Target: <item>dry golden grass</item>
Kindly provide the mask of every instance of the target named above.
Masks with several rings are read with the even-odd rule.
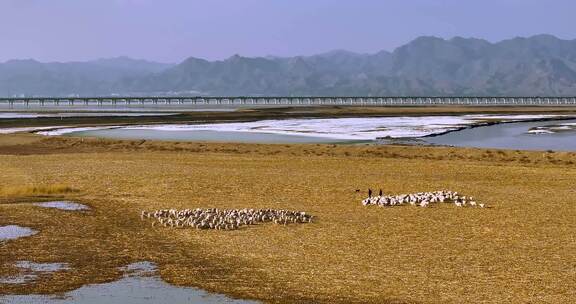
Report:
[[[60,194],[64,194],[75,193],[79,191],[77,190],[65,185],[47,185],[43,186],[18,186],[4,187],[0,186],[0,197],[17,197],[42,196],[46,196]]]
[[[43,138],[33,134],[18,133],[20,134],[2,134],[1,137],[0,143],[0,147],[18,145],[28,145],[33,144],[38,142]]]
[[[0,225],[17,224],[40,230],[39,234],[0,245],[0,276],[15,273],[10,261],[70,262],[73,270],[42,279],[36,284],[20,286],[0,285],[0,293],[36,292],[49,293],[73,289],[84,284],[114,280],[120,276],[117,267],[134,261],[148,260],[159,264],[161,276],[170,283],[198,287],[239,297],[259,299],[267,302],[378,303],[571,303],[576,301],[576,204],[576,154],[446,148],[309,145],[262,145],[131,142],[53,138],[34,143],[34,150],[26,144],[0,148],[0,153],[29,155],[0,155],[0,184],[10,187],[19,185],[36,186],[62,184],[83,191],[72,196],[94,208],[90,213],[77,213],[43,209],[24,204],[0,205]],[[140,209],[212,207],[225,208],[282,208],[304,210],[318,217],[314,224],[286,226],[262,225],[236,231],[175,230],[155,227],[139,219]],[[362,195],[354,191],[381,187],[390,194],[448,188],[473,196],[492,207],[488,209],[460,208],[448,206],[428,208],[367,208],[360,205]]]
[[[390,146],[363,144],[351,147],[346,145],[294,144],[246,144],[224,143],[182,142],[164,142],[140,140],[131,141],[87,138],[60,137],[48,138],[38,135],[22,134],[24,141],[20,144],[16,139],[12,139],[13,145],[1,145],[2,141],[0,136],[0,154],[11,155],[27,155],[50,154],[125,152],[133,153],[140,152],[212,153],[223,153],[247,155],[264,155],[319,156],[350,157],[374,157],[398,159],[417,159],[449,161],[454,160],[464,160],[494,163],[512,163],[562,165],[571,166],[576,165],[576,152],[531,151],[463,148],[444,147],[440,149],[415,146]],[[32,144],[27,142],[30,136],[37,138]]]

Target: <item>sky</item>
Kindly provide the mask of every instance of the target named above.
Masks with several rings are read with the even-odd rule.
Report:
[[[121,56],[164,62],[177,63],[190,56],[212,60],[220,60],[236,54],[243,56],[284,56],[309,55],[340,49],[363,53],[373,53],[383,50],[391,51],[421,35],[449,38],[456,36],[481,38],[494,42],[519,36],[524,37],[540,34],[551,34],[563,39],[576,39],[575,0],[330,0],[0,0],[0,62],[12,59],[35,59],[41,61],[80,61]]]

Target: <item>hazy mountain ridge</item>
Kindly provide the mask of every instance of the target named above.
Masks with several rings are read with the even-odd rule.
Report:
[[[0,64],[0,96],[16,96],[21,95],[32,96],[37,95],[52,96],[75,95],[108,95],[114,93],[114,89],[120,80],[141,77],[165,70],[174,65],[132,59],[125,57],[118,57],[84,62],[69,62],[63,63],[57,62],[43,63],[33,60],[11,60]]]
[[[562,40],[550,35],[539,35],[526,38],[516,38],[493,43],[481,39],[456,37],[448,40],[434,37],[420,37],[390,53],[385,51],[372,54],[360,54],[339,50],[311,56],[249,58],[236,55],[222,61],[209,61],[191,57],[176,66],[135,61],[126,58],[85,63],[41,64],[33,61],[0,63],[0,95],[7,96],[16,94],[37,95],[55,95],[164,94],[168,93],[220,95],[409,95],[527,95],[569,95],[576,96],[576,40]]]

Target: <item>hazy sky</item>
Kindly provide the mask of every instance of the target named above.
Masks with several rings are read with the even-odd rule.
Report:
[[[544,33],[552,34],[565,39],[576,39],[576,0],[324,0],[0,0],[0,61],[16,58],[32,58],[43,61],[60,61],[83,60],[124,55],[132,57],[167,62],[178,62],[190,56],[212,59],[221,59],[236,54],[247,56],[277,55],[281,56],[306,55],[338,49],[372,53],[383,49],[391,50],[421,35],[432,35],[447,38],[458,36],[483,38],[492,41]]]

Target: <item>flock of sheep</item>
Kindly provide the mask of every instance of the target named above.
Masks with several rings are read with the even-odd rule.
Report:
[[[164,209],[151,212],[142,211],[141,215],[142,219],[153,219],[153,225],[160,225],[166,227],[184,228],[189,227],[199,229],[236,230],[243,226],[269,222],[286,225],[292,223],[312,223],[313,216],[301,211],[266,209],[219,209],[215,208],[203,209],[198,208],[181,210],[171,209]],[[383,195],[381,190],[379,196],[373,196],[370,189],[369,196],[361,202],[365,206],[374,205],[382,207],[387,206],[399,206],[407,204],[414,206],[428,207],[432,203],[452,203],[459,207],[485,207],[484,203],[478,203],[471,197],[462,196],[455,192],[444,190],[438,191],[396,195]]]
[[[389,206],[398,206],[406,204],[409,204],[413,206],[427,207],[431,204],[438,203],[453,203],[459,207],[466,207],[466,206],[483,208],[486,206],[482,203],[478,203],[471,197],[461,196],[456,192],[441,190],[442,191],[426,192],[422,192],[409,194],[393,195],[382,195],[382,191],[378,196],[372,196],[369,190],[369,197],[363,200],[362,203],[364,206],[375,205],[382,207]]]
[[[312,222],[313,216],[299,211],[280,210],[268,209],[237,209],[223,210],[215,208],[205,209],[186,209],[182,210],[168,209],[154,211],[152,212],[142,211],[141,215],[142,219],[154,219],[153,225],[159,224],[166,227],[176,227],[181,228],[190,227],[200,229],[235,230],[243,226],[269,222],[286,225],[292,223],[308,223]]]

